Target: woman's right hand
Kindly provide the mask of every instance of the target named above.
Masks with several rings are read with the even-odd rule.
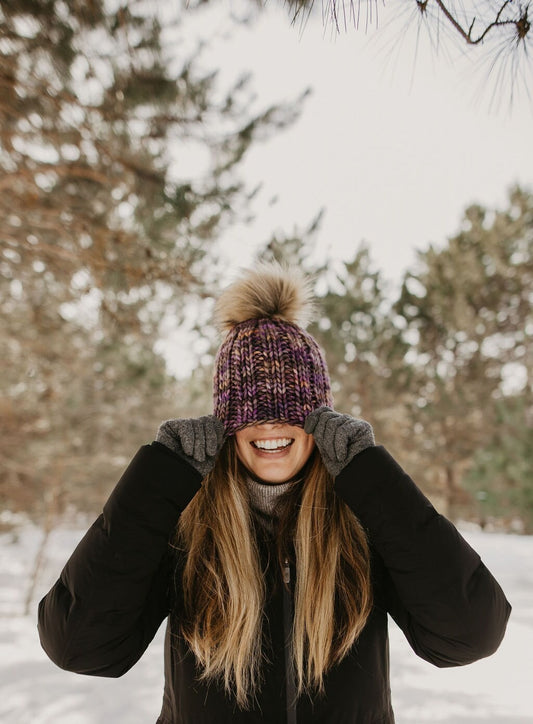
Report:
[[[225,430],[222,422],[213,415],[209,415],[196,418],[181,418],[168,420],[160,424],[156,437],[156,441],[161,443],[171,450],[179,455],[195,468],[204,477],[211,471],[214,466],[216,458],[225,440]]]

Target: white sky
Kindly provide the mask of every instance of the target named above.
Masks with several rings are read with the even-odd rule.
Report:
[[[298,97],[307,87],[312,89],[299,122],[266,142],[252,146],[243,168],[250,185],[264,184],[259,203],[255,203],[256,220],[252,226],[233,227],[223,240],[227,256],[227,282],[233,278],[237,269],[250,263],[254,254],[273,234],[305,229],[322,207],[326,211],[317,238],[317,254],[322,258],[349,259],[362,240],[368,242],[375,265],[395,287],[415,259],[415,250],[440,243],[458,230],[465,206],[476,201],[488,207],[505,207],[508,189],[516,182],[533,189],[533,103],[523,91],[510,107],[508,102],[509,82],[502,87],[500,107],[490,109],[491,94],[497,84],[476,61],[481,55],[478,48],[470,60],[457,53],[452,62],[445,52],[449,44],[436,51],[422,41],[417,47],[416,34],[388,28],[387,10],[399,8],[399,0],[392,0],[378,10],[379,28],[357,29],[350,25],[339,34],[323,23],[319,13],[304,26],[291,24],[287,12],[278,0],[267,0],[267,8],[252,25],[237,28],[228,18],[229,10],[238,13],[251,7],[249,0],[223,0],[185,18],[186,37],[193,47],[196,35],[208,39],[224,30],[227,38],[208,42],[204,62],[206,69],[218,68],[222,79],[232,83],[241,72],[252,73],[251,86],[257,94],[256,109]],[[166,354],[170,370],[182,375],[189,369],[181,354],[174,354],[189,339],[186,326],[169,334]],[[197,155],[185,160],[182,147],[178,167],[184,174],[199,167]],[[398,45],[392,41],[400,36],[404,41]]]
[[[507,189],[516,182],[531,188],[533,171],[533,104],[523,91],[510,107],[507,98],[509,83],[502,88],[500,108],[488,108],[496,82],[488,76],[487,68],[463,58],[447,59],[445,45],[436,53],[420,42],[416,63],[416,36],[388,28],[390,9],[399,8],[397,0],[379,8],[379,28],[356,30],[351,24],[338,35],[317,15],[304,26],[291,24],[286,10],[274,0],[267,0],[267,10],[253,25],[232,32],[230,41],[213,45],[208,57],[227,79],[247,69],[253,74],[252,86],[258,95],[258,105],[294,98],[307,87],[314,89],[300,120],[289,130],[252,149],[244,166],[249,180],[264,183],[259,219],[252,228],[233,229],[229,237],[230,267],[237,256],[239,265],[247,262],[256,248],[276,230],[291,233],[296,226],[304,228],[322,206],[327,211],[318,237],[320,252],[347,259],[362,239],[370,244],[375,263],[389,279],[398,280],[407,266],[412,264],[415,248],[425,248],[431,242],[439,243],[458,229],[463,209],[473,201],[489,206],[505,206]],[[218,28],[227,21],[209,11],[199,18],[203,34],[213,22]],[[220,3],[225,9],[239,10],[239,1]],[[391,42],[398,37],[405,38],[401,48]],[[278,201],[270,207],[267,202],[274,197]],[[478,48],[472,58],[481,58]]]

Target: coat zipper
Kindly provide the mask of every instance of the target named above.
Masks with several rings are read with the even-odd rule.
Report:
[[[286,700],[287,724],[297,724],[295,679],[292,656],[292,638],[293,606],[290,586],[291,582],[291,573],[289,560],[285,559],[282,571],[283,579],[283,617],[285,664],[286,682]]]

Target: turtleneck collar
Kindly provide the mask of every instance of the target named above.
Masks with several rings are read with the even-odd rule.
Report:
[[[275,508],[280,498],[299,482],[298,480],[293,480],[283,483],[274,484],[259,482],[248,475],[246,478],[247,486],[249,491],[251,507],[256,511],[270,517],[275,517]]]

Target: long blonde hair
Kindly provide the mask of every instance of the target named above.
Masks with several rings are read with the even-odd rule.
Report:
[[[233,439],[228,438],[214,468],[205,479],[201,489],[180,517],[175,544],[185,555],[182,579],[184,612],[180,632],[196,656],[202,680],[223,680],[226,691],[234,695],[240,708],[249,707],[261,680],[262,648],[262,626],[265,586],[247,485],[237,456]],[[364,626],[371,608],[370,557],[365,533],[354,514],[334,493],[332,480],[318,454],[314,453],[296,495],[290,494],[281,523],[281,535],[278,554],[281,558],[286,531],[291,535],[294,546],[296,570],[292,653],[298,693],[307,690],[322,691],[325,673],[346,655]]]

